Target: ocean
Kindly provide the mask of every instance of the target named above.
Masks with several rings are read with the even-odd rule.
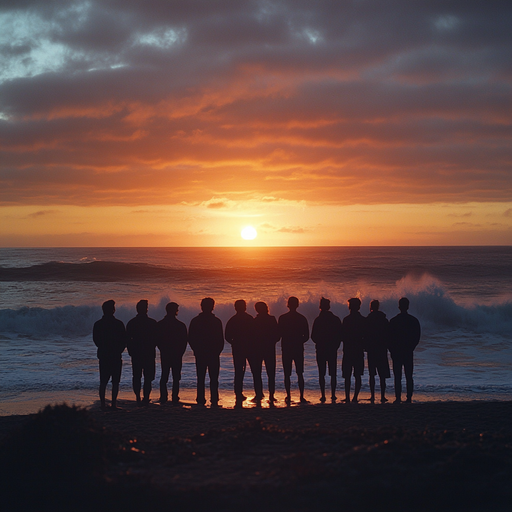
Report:
[[[378,299],[388,319],[398,314],[397,301],[407,295],[411,304],[410,313],[418,318],[422,327],[422,339],[415,353],[415,391],[420,400],[439,400],[512,399],[512,247],[488,247],[332,247],[248,248],[72,248],[0,249],[0,402],[17,402],[33,393],[56,392],[72,397],[79,392],[95,395],[99,380],[95,347],[92,341],[92,325],[102,315],[101,304],[108,299],[116,300],[116,317],[126,322],[135,315],[135,303],[141,299],[149,299],[149,315],[158,320],[164,317],[167,301],[180,303],[179,319],[187,324],[200,311],[199,304],[203,297],[210,296],[216,300],[215,312],[224,324],[234,313],[233,302],[238,299],[246,299],[249,313],[255,315],[254,302],[266,301],[276,318],[287,311],[286,300],[292,294],[300,299],[299,311],[307,317],[310,327],[318,313],[319,299],[323,296],[331,299],[331,310],[341,318],[348,314],[347,299],[357,296],[362,300],[362,315],[368,314],[370,300]],[[306,343],[305,381],[307,398],[318,400],[319,396],[314,345],[311,340]],[[221,396],[231,394],[233,387],[233,373],[230,347],[226,344],[221,360]],[[193,389],[196,385],[193,353],[188,348],[184,358],[182,387]],[[124,352],[121,391],[128,393],[131,388],[130,357]],[[283,377],[278,346],[277,388],[283,390]],[[249,370],[245,378],[245,387],[251,395],[252,381]],[[365,372],[362,393],[368,393],[368,376]],[[393,397],[393,378],[388,380],[388,396]],[[339,368],[338,397],[342,396],[341,370]],[[296,377],[292,377],[292,389],[296,395]]]

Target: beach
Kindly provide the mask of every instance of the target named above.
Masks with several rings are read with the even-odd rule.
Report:
[[[81,457],[89,461],[92,447],[101,444],[103,451],[92,483],[85,477],[68,482],[64,497],[46,493],[44,499],[49,507],[75,500],[75,510],[109,509],[115,501],[125,510],[136,510],[139,506],[171,507],[175,510],[315,510],[333,506],[345,510],[459,510],[509,510],[512,485],[512,401],[420,402],[409,404],[311,404],[286,407],[233,409],[151,404],[140,408],[132,400],[121,400],[119,411],[101,411],[97,403],[87,410],[58,406],[37,415],[0,417],[3,458],[7,447],[22,443],[32,465],[36,464],[41,443],[30,446],[30,424],[38,421],[37,432],[46,432],[43,445],[57,447],[42,454],[42,467],[52,475],[52,457],[62,449],[66,454],[64,466],[82,466]],[[17,482],[10,492],[15,506],[26,484]],[[89,497],[81,503],[77,496],[88,484]],[[82,445],[88,446],[87,453],[69,458]],[[55,471],[59,480],[66,469],[60,466]],[[15,457],[19,464],[24,455]],[[45,430],[45,422],[52,426]],[[94,443],[88,438],[94,434]]]
[[[181,511],[320,511],[333,508],[345,511],[509,511],[512,500],[512,364],[510,284],[512,280],[510,248],[282,248],[247,251],[235,249],[81,249],[9,250],[1,252],[0,341],[3,363],[0,385],[0,495],[7,510],[96,511],[168,510]],[[188,326],[198,311],[201,297],[215,297],[215,314],[225,324],[234,313],[233,300],[244,298],[252,315],[256,301],[265,300],[276,317],[286,312],[287,297],[296,295],[310,326],[318,315],[319,297],[330,297],[333,312],[341,318],[348,314],[346,302],[349,297],[361,297],[365,316],[371,299],[378,298],[389,319],[398,313],[397,300],[404,295],[411,300],[411,313],[419,319],[423,334],[414,355],[415,391],[412,404],[370,404],[366,367],[359,404],[320,404],[315,348],[311,340],[305,343],[305,394],[308,404],[299,405],[296,375],[292,375],[292,405],[285,406],[280,342],[277,346],[276,407],[264,400],[259,408],[250,402],[254,389],[250,372],[246,371],[244,409],[234,409],[232,353],[227,344],[221,355],[220,408],[195,406],[196,364],[190,347],[184,353],[179,407],[157,404],[160,356],[149,407],[137,408],[131,388],[131,360],[124,352],[118,411],[100,411],[98,396],[98,362],[91,336],[93,323],[100,318],[102,301],[112,298],[116,301],[116,316],[126,324],[135,314],[135,303],[143,297],[150,301],[149,315],[159,321],[165,314],[165,305],[172,299],[180,304],[178,318]],[[388,379],[387,398],[394,400],[394,379]],[[339,370],[337,399],[345,397]]]

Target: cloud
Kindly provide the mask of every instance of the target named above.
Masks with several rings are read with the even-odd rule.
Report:
[[[192,203],[218,210],[258,196],[262,202],[295,201],[335,204],[349,204],[507,201],[511,198],[512,54],[512,7],[505,2],[452,2],[448,6],[423,0],[410,5],[393,0],[389,2],[262,0],[176,2],[146,1],[54,1],[1,2],[0,11],[0,201],[4,204],[138,205]]]
[[[212,202],[207,205],[207,208],[213,209],[217,209],[226,208],[227,206],[227,204],[226,203],[222,201],[217,201],[219,202]]]
[[[466,217],[470,217],[474,214],[471,212],[467,212],[462,214],[458,214],[452,213],[454,214],[449,214],[446,216],[451,217],[462,218]]]
[[[304,228],[298,227],[283,227],[279,229],[276,231],[283,233],[287,233],[300,234],[305,232],[306,231]]]
[[[279,233],[283,233],[300,234],[304,233],[308,230],[302,227],[294,226],[288,226],[278,227],[270,223],[263,223],[258,226],[259,230],[260,229],[271,232]]]
[[[35,218],[41,217],[43,216],[54,215],[60,213],[58,210],[39,210],[41,211],[37,211],[28,215],[28,217]]]

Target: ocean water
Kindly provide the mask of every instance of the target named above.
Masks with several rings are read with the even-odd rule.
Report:
[[[369,302],[376,298],[389,319],[396,315],[398,298],[406,295],[411,301],[410,312],[421,321],[422,339],[415,353],[415,386],[418,396],[457,399],[512,399],[512,247],[361,247],[297,248],[86,248],[0,249],[0,401],[15,401],[31,392],[56,391],[72,394],[78,390],[96,392],[98,383],[96,351],[91,335],[93,323],[101,317],[101,304],[108,299],[116,300],[116,316],[126,322],[135,315],[135,303],[142,298],[150,300],[149,315],[158,320],[164,316],[166,303],[171,300],[180,303],[179,319],[187,324],[200,311],[199,304],[202,297],[211,296],[216,300],[215,314],[225,323],[234,312],[233,301],[244,298],[248,303],[248,312],[254,314],[254,303],[263,299],[276,317],[287,311],[286,300],[292,294],[300,299],[299,311],[306,316],[311,326],[317,314],[320,296],[331,298],[331,310],[341,318],[348,313],[346,300],[357,295],[363,302],[361,313],[369,313]],[[318,390],[314,345],[311,340],[306,343],[305,381],[307,390]],[[233,374],[230,347],[226,344],[221,360],[221,390],[232,391]],[[195,369],[193,356],[189,348],[184,357],[182,387],[195,388]],[[130,359],[125,352],[121,390],[129,391],[131,386]],[[277,387],[283,389],[283,376],[278,355]],[[250,394],[252,379],[248,371],[244,383]],[[392,396],[394,383],[388,380],[388,394]],[[367,373],[363,378],[363,394],[367,389]]]

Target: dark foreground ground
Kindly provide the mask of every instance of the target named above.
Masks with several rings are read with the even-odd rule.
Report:
[[[512,511],[512,402],[446,402],[393,405],[311,405],[291,408],[226,410],[151,405],[147,408],[137,408],[131,403],[123,404],[123,410],[114,412],[88,411],[65,406],[49,407],[37,415],[0,417],[0,501],[3,510],[130,511],[309,511],[326,510],[355,511]]]

